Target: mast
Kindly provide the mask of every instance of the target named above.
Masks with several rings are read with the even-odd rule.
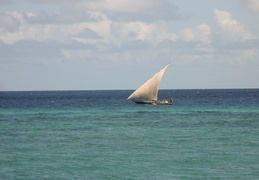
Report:
[[[144,98],[152,100],[157,101],[158,95],[158,90],[160,83],[161,80],[166,69],[169,65],[168,63],[167,65],[157,72],[156,74],[146,81],[137,89],[127,98],[128,100],[134,98]]]

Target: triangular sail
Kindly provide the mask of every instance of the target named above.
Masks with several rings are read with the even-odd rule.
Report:
[[[152,77],[145,82],[129,96],[128,99],[137,98],[146,98],[152,100],[157,101],[158,95],[158,88],[160,84],[160,82],[165,71],[169,64],[168,64],[159,71]]]

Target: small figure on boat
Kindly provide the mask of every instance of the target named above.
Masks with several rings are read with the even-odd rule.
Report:
[[[168,101],[163,99],[162,100],[163,103],[168,103]]]

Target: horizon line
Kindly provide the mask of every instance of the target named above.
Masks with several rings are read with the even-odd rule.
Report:
[[[3,90],[5,91],[0,90],[0,92],[37,92],[50,91],[48,92],[53,91],[133,91],[136,89],[94,89],[78,90],[74,90],[70,89],[72,90]],[[158,89],[161,90],[242,90],[251,89],[249,90],[254,89],[259,89],[259,88],[192,88],[194,89],[190,88],[177,88],[173,89]]]

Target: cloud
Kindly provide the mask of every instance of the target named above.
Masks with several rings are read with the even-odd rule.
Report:
[[[221,34],[213,34],[211,37],[211,46],[212,54],[213,54],[212,58],[215,63],[225,63],[233,65],[234,64],[242,64],[250,62],[259,62],[258,55],[259,57],[259,40],[257,39],[248,40],[242,41],[226,41],[225,37],[220,35]]]
[[[126,22],[122,23],[118,22],[119,23],[114,23],[115,32],[118,39],[123,39],[124,41],[129,40],[138,40],[145,41],[156,44],[165,39],[173,40],[177,40],[177,35],[173,33],[168,32],[165,26],[165,24],[161,23],[153,23],[149,24],[142,22]]]
[[[247,28],[242,24],[234,19],[233,20],[232,14],[226,11],[222,11],[217,9],[214,9],[214,13],[216,20],[220,27],[228,38],[231,40],[238,41],[242,41],[254,39],[257,38],[250,32],[249,32]]]
[[[165,39],[176,40],[178,36],[174,33],[168,32],[164,21],[182,18],[177,9],[173,4],[165,0],[144,0],[140,1],[136,0],[126,0],[122,1],[114,0],[86,0],[76,0],[72,1],[68,0],[26,0],[32,3],[47,4],[54,4],[62,9],[60,12],[51,13],[46,11],[42,11],[38,13],[26,12],[28,13],[16,12],[10,12],[0,15],[0,39],[6,43],[11,44],[23,40],[33,40],[41,42],[51,40],[59,42],[68,42],[72,40],[75,40],[81,43],[95,43],[100,42],[118,44],[125,40],[141,40],[156,43]]]
[[[244,0],[246,4],[249,9],[255,12],[259,12],[259,1],[257,0]]]
[[[181,38],[185,41],[200,41],[204,43],[204,44],[208,44],[210,43],[211,27],[209,25],[205,24],[198,25],[195,29],[189,28],[184,29],[181,33]]]
[[[184,18],[178,11],[177,7],[173,4],[168,1],[164,0],[126,0],[122,1],[114,0],[102,0],[100,1],[85,1],[79,2],[74,5],[75,8],[80,10],[95,11],[101,11],[105,13],[109,18],[115,21],[125,22],[126,21],[130,22],[131,21],[138,21],[153,22],[159,20],[169,20],[182,19]]]
[[[74,1],[68,0],[29,0],[33,3],[41,3],[39,4],[46,3],[55,4],[70,9],[72,8],[80,10],[95,11],[104,11],[125,12],[141,12],[149,10],[156,8],[162,4],[160,3],[167,2],[164,0],[140,0],[142,1],[136,0],[72,0]]]
[[[77,20],[87,16],[81,16],[87,12],[92,11],[96,11],[104,13],[111,19],[115,21],[119,21],[123,22],[128,21],[138,21],[153,22],[159,20],[177,20],[187,18],[179,13],[179,9],[171,2],[167,0],[140,0],[142,1],[136,0],[73,0],[75,1],[67,0],[34,0],[36,1],[31,0],[32,3],[50,3],[62,8],[65,12],[69,12],[66,18],[68,22],[70,18],[74,19],[77,15]],[[71,12],[73,14],[71,17]]]
[[[160,1],[158,0],[140,0],[142,1],[136,0],[125,0],[121,1],[115,0],[101,0],[95,1],[91,0],[89,1],[77,1],[79,2],[75,3],[75,7],[79,9],[83,9],[99,11],[107,11],[128,12],[137,12],[144,11],[152,9],[156,7],[160,4]]]
[[[12,44],[21,40],[27,40],[46,41],[51,40],[61,42],[72,41],[74,36],[87,31],[92,31],[92,35],[94,32],[98,36],[102,37],[109,38],[110,32],[110,22],[109,18],[100,12],[89,12],[88,14],[90,18],[95,19],[95,21],[91,21],[70,23],[65,24],[53,23],[39,23],[38,19],[38,15],[32,13],[28,13],[10,12],[0,17],[0,24],[1,22],[0,30],[1,34],[0,35],[0,40],[3,40],[5,43]],[[35,21],[32,23],[32,19]]]
[[[11,14],[0,14],[0,30],[4,31],[8,31],[12,32],[17,31],[21,23],[19,20],[20,19],[18,19]]]
[[[99,62],[108,61],[117,63],[123,59],[127,62],[134,61],[156,61],[156,59],[167,61],[178,53],[179,59],[184,62],[192,62],[199,59],[212,59],[213,53],[218,52],[223,54],[236,48],[243,48],[237,47],[228,48],[219,45],[213,37],[212,29],[210,25],[202,23],[195,27],[184,28],[177,33],[174,32],[172,18],[176,17],[177,11],[174,5],[166,1],[153,0],[148,8],[141,5],[147,1],[139,2],[137,9],[129,9],[125,12],[122,11],[125,5],[130,6],[136,1],[123,1],[116,5],[113,0],[87,1],[76,0],[71,3],[71,1],[53,0],[55,1],[44,1],[44,3],[63,3],[69,5],[73,4],[73,8],[68,12],[64,9],[60,12],[56,13],[52,13],[44,11],[37,13],[8,12],[0,16],[0,38],[7,47],[14,50],[10,54],[16,54],[25,59],[27,53],[28,59],[32,61],[34,57],[41,57],[46,60],[48,59],[68,61],[94,61]],[[227,37],[233,42],[238,41],[238,42],[251,40],[255,37],[246,29],[244,25],[233,19],[229,12],[214,9],[214,13],[218,23]],[[255,59],[256,50],[252,50],[246,48],[246,54]],[[134,14],[139,15],[143,13],[147,16],[143,19],[139,18],[133,18]],[[120,19],[113,18],[113,15],[125,15]],[[24,49],[26,53],[19,52],[19,48]],[[112,3],[107,7],[102,6],[109,2]],[[81,7],[75,6],[83,2]],[[50,57],[46,56],[49,49]],[[145,20],[145,18],[154,20],[152,21]],[[35,2],[43,3],[41,0]],[[175,12],[170,13],[174,8]],[[153,18],[152,13],[157,17]],[[86,6],[89,2],[91,6]],[[220,36],[221,40],[225,38]],[[78,8],[76,12],[74,8]],[[50,50],[48,46],[53,48]],[[148,56],[144,55],[147,52]],[[9,56],[5,55],[6,59]]]
[[[53,23],[53,21],[49,21],[48,15],[44,15],[45,18],[40,17],[42,14],[27,13],[11,12],[0,18],[2,25],[0,39],[6,43],[11,44],[23,40],[30,40],[43,41],[52,40],[60,42],[65,42],[73,40],[76,40],[82,43],[89,43],[90,41],[94,43],[101,42],[119,43],[126,40],[140,40],[157,43],[165,39],[175,40],[179,37],[175,34],[167,31],[165,22],[147,23],[139,21],[137,22],[119,22],[113,21],[104,13],[97,11],[91,11],[87,13],[91,21],[77,22],[64,24],[62,23]]]
[[[78,37],[89,39],[98,39],[101,37],[97,35],[97,33],[92,30],[88,28],[85,29],[80,33],[75,36]]]

